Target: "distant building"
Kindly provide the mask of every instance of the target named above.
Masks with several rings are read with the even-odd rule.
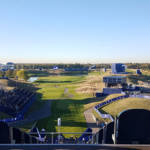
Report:
[[[15,68],[15,64],[11,62],[7,62],[9,63],[6,63],[6,65],[4,64],[0,64],[0,70],[3,71],[10,70],[14,70]]]
[[[106,84],[104,85],[108,87],[111,86],[115,86],[119,84],[121,85],[126,84],[126,77],[124,76],[105,76],[104,78],[103,76],[103,82]]]
[[[3,66],[3,64],[0,64],[0,70],[2,70]]]
[[[63,69],[66,71],[88,71],[90,69],[87,67],[83,68],[67,68]]]
[[[54,66],[53,69],[54,70],[58,70],[59,69],[58,66]]]
[[[106,72],[108,70],[105,68],[103,68],[103,72]]]
[[[111,67],[113,75],[114,74],[121,74],[126,72],[126,66],[123,64],[119,63],[115,63],[111,65],[113,66]]]
[[[92,66],[91,67],[90,65],[89,70],[95,70],[96,68],[96,66],[94,65]]]
[[[0,70],[3,71],[7,70],[6,67],[6,65],[2,64],[0,64]]]
[[[9,63],[6,63],[6,69],[9,70],[14,70],[15,68],[15,64],[11,62],[7,62]]]
[[[121,94],[123,92],[121,88],[103,88],[103,94],[107,95],[112,94]]]

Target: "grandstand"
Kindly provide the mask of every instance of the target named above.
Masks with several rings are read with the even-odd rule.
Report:
[[[27,88],[15,88],[12,90],[7,91],[2,89],[0,91],[0,111],[5,113],[13,117],[16,117],[20,115],[20,114],[23,115],[27,110],[27,106],[28,108],[30,103],[31,104],[35,98],[34,99],[35,94],[34,91],[31,90]],[[5,120],[6,122],[6,119]]]
[[[30,133],[26,133],[16,128],[8,126],[9,125],[3,122],[0,122],[0,148],[4,147],[2,148],[12,147],[15,149],[19,148],[24,149],[30,148],[32,150],[33,147],[37,149],[41,148],[46,150],[49,149],[98,149],[109,149],[107,150],[116,149],[136,149],[148,149],[150,145],[136,145],[139,144],[150,144],[150,128],[149,130],[150,122],[150,111],[145,110],[141,109],[134,109],[130,110],[127,110],[120,113],[114,121],[107,124],[102,128],[100,129],[98,133],[94,135],[93,136],[92,131],[89,127],[78,139],[68,139],[63,137],[62,133],[57,133],[58,136],[54,136],[55,133],[51,133],[53,136],[47,136],[46,139],[43,144],[38,140],[37,134]],[[59,135],[62,135],[63,141],[59,142],[59,138],[58,140]],[[44,133],[46,134],[50,134],[50,133],[46,132]],[[118,145],[120,144],[126,144],[124,145]],[[41,136],[43,133],[40,132]],[[6,145],[7,144],[12,144],[10,145]],[[1,144],[5,144],[5,145],[1,145]],[[46,143],[46,148],[45,146]]]
[[[120,113],[113,122],[106,124],[99,132],[99,145],[100,143],[105,144],[150,144],[150,127],[149,129],[150,123],[150,111],[142,109],[129,109],[131,110],[126,110]]]
[[[66,145],[73,144],[79,145],[84,145],[84,147],[76,147],[76,149],[83,149],[87,146],[84,144],[88,144],[91,150],[95,148],[90,146],[100,144],[99,147],[105,148],[107,143],[107,149],[112,149],[119,146],[116,144],[150,144],[150,128],[149,130],[150,122],[150,111],[145,110],[141,109],[135,109],[131,110],[126,110],[119,114],[115,120],[109,123],[104,125],[96,134],[93,134],[91,129],[89,128],[83,133],[80,137],[75,139],[73,138],[66,138],[62,135],[66,133],[45,132],[45,136],[47,134],[45,141],[41,143],[39,139],[36,130],[30,132],[32,133],[26,133],[17,128],[11,127],[7,123],[0,121],[0,149],[3,144],[11,144],[11,147],[14,143],[14,147],[21,146],[16,144],[27,144],[29,147],[32,143],[36,148],[36,144],[42,147],[42,143],[47,144],[47,148],[51,148],[52,144],[56,148],[59,144],[61,149],[65,148]],[[4,106],[10,110],[14,110],[14,114],[9,113],[12,115],[16,115],[23,111],[26,104],[28,104],[31,98],[35,93],[26,89],[16,89],[8,91],[1,90],[0,94],[2,98],[1,101],[3,102],[0,106]],[[123,99],[128,97],[128,95],[124,95],[116,98],[111,99],[105,102],[103,102],[95,106],[95,109],[98,109],[110,103],[118,100]],[[75,148],[75,146],[71,147],[70,145],[69,149]],[[14,105],[9,105],[9,101]],[[61,140],[59,137],[61,134]],[[23,146],[22,149],[26,149]],[[138,120],[137,117],[135,117],[138,116]]]
[[[103,77],[103,82],[104,82],[106,87],[115,86],[119,85],[120,84],[121,85],[126,84],[126,77],[124,76],[107,76]]]
[[[116,119],[115,123],[114,138],[115,139],[114,143],[119,144],[150,144],[150,111],[142,109],[129,109],[131,110],[126,110],[120,113]]]

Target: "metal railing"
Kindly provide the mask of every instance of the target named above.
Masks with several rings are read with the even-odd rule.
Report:
[[[44,134],[44,142],[40,142],[40,143],[55,144],[98,144],[99,133],[98,135],[98,133],[94,134],[89,132],[61,132],[39,132],[40,135]],[[36,139],[40,141],[38,138],[39,138],[39,137],[38,133],[32,132],[28,133],[28,134],[36,137]]]

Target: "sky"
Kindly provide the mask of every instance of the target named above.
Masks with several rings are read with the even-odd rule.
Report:
[[[0,63],[11,61],[17,63],[90,63],[102,63],[125,62],[150,62],[150,0],[0,0]]]

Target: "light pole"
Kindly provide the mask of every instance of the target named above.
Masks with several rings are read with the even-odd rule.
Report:
[[[58,137],[58,143],[60,143],[60,135],[61,137],[60,133],[61,123],[61,118],[58,118],[57,120],[58,130],[58,134],[59,132]]]

